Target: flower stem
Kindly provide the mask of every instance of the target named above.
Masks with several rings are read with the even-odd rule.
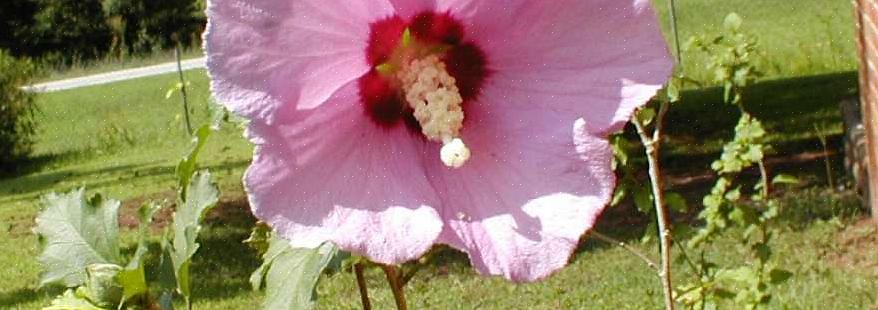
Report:
[[[658,271],[658,265],[651,259],[648,256],[627,244],[605,235],[596,231],[591,231],[589,234],[597,239],[613,245],[616,245],[628,251],[636,256],[642,260],[653,270]]]
[[[678,67],[682,70],[682,58],[679,37],[677,26],[676,7],[675,0],[668,0],[670,25],[672,36],[674,41],[675,53]]]
[[[655,122],[655,128],[651,137],[647,133],[645,127],[636,116],[633,120],[634,124],[645,148],[649,166],[649,172],[654,200],[660,245],[661,255],[661,270],[659,274],[662,284],[664,293],[666,309],[670,310],[674,310],[674,301],[671,271],[670,264],[671,264],[670,233],[667,210],[664,199],[663,182],[659,158],[664,118],[668,111],[670,104],[665,102],[659,102],[660,107]]]
[[[190,136],[193,134],[192,127],[190,121],[188,99],[186,87],[186,82],[184,78],[181,63],[181,54],[179,44],[175,48],[175,56],[177,64],[177,69],[180,81],[180,91],[182,96],[184,111],[184,113],[187,131]]]
[[[381,266],[385,273],[392,290],[396,304],[398,310],[407,310],[407,304],[405,296],[404,287],[401,274],[398,267],[390,265],[381,265]]]
[[[370,310],[372,309],[370,300],[368,294],[368,290],[364,275],[364,271],[365,267],[362,263],[357,263],[354,265],[354,269],[361,299],[362,305],[364,310]]]

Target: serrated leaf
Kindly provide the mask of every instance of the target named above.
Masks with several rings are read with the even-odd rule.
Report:
[[[39,260],[44,269],[39,285],[58,283],[71,288],[84,284],[87,278],[86,267],[93,264],[102,263],[120,264],[120,258],[118,240],[118,211],[120,203],[114,200],[103,200],[98,194],[86,201],[84,188],[80,188],[63,195],[52,193],[43,198],[44,211],[39,214],[36,220],[37,226],[35,230],[44,248]]]
[[[262,309],[311,309],[316,299],[316,286],[320,275],[338,252],[337,248],[330,243],[326,243],[314,249],[300,248],[292,248],[287,241],[276,236],[272,241],[272,245],[266,255],[266,260],[257,272],[262,272],[264,276],[266,289],[266,296]]]
[[[90,302],[83,294],[78,293],[71,289],[67,289],[64,294],[55,298],[49,306],[41,308],[44,310],[105,310],[105,309],[98,307]]]
[[[156,212],[161,209],[160,205],[153,203],[149,203],[141,206],[138,210],[138,218],[139,222],[138,235],[138,245],[134,255],[125,268],[119,275],[119,281],[123,288],[123,299],[128,300],[135,296],[146,294],[148,290],[148,287],[145,276],[145,270],[144,257],[148,252],[147,239],[149,235],[149,227]]]
[[[182,201],[178,203],[178,208],[174,215],[174,221],[173,226],[174,236],[172,241],[173,249],[171,257],[174,267],[177,285],[180,294],[187,298],[191,295],[189,276],[189,268],[192,258],[199,248],[197,238],[201,228],[201,223],[206,213],[219,201],[219,189],[211,180],[211,175],[206,169],[193,174],[188,189],[190,194]]]
[[[185,157],[180,162],[177,166],[175,172],[178,182],[178,189],[181,199],[185,200],[187,195],[189,185],[192,177],[195,173],[198,167],[197,164],[197,158],[201,151],[204,147],[212,131],[210,125],[204,125],[197,130],[193,139],[193,144]]]

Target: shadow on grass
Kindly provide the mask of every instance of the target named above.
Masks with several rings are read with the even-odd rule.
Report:
[[[99,189],[107,186],[128,183],[142,178],[161,177],[173,178],[176,164],[152,162],[119,165],[86,170],[66,169],[24,176],[13,179],[14,183],[7,186],[0,186],[0,197],[16,195],[21,195],[18,199],[32,198],[43,193],[48,190],[63,191],[69,190],[69,188],[58,188],[58,184],[65,181],[72,180],[77,181],[68,187],[75,187],[84,186],[91,190]],[[215,171],[243,168],[249,164],[250,160],[240,160],[224,162],[199,168]]]

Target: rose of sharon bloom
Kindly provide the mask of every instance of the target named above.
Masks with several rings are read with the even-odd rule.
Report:
[[[483,274],[501,275],[514,281],[537,281],[566,265],[581,236],[591,228],[611,197],[615,183],[608,134],[622,129],[636,108],[646,103],[670,76],[672,64],[651,4],[645,0],[348,0],[212,0],[206,42],[213,94],[229,109],[250,120],[247,135],[256,146],[254,159],[243,180],[255,215],[296,246],[313,247],[328,241],[380,263],[392,264],[417,259],[438,242],[467,252],[474,267]]]

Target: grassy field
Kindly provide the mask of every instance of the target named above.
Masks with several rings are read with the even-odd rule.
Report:
[[[797,159],[799,154],[823,154],[812,127],[818,123],[830,129],[832,148],[838,151],[841,122],[836,102],[856,92],[855,58],[849,0],[741,1],[678,1],[682,37],[716,32],[726,13],[736,11],[744,17],[746,30],[758,36],[764,52],[759,61],[767,76],[749,91],[748,105],[756,116],[764,120],[774,147],[772,170],[799,175],[806,183],[785,195],[783,220],[788,224],[776,241],[777,254],[786,268],[795,271],[794,279],[780,287],[771,307],[798,309],[858,309],[876,305],[877,275],[874,263],[878,258],[857,236],[876,235],[872,226],[857,222],[864,216],[853,194],[824,189],[825,175],[821,156]],[[165,91],[177,82],[174,74],[38,96],[40,129],[33,160],[17,173],[0,179],[0,241],[0,308],[31,309],[46,305],[56,290],[39,290],[36,285],[39,274],[37,241],[31,232],[40,196],[51,191],[63,192],[81,186],[124,201],[123,217],[130,217],[134,207],[145,199],[168,199],[174,186],[173,168],[188,146],[179,98],[164,99]],[[544,282],[515,286],[500,279],[476,277],[462,254],[446,250],[414,279],[407,290],[412,309],[578,309],[582,308],[649,309],[661,307],[661,291],[655,276],[644,264],[620,248],[585,240],[571,266]],[[225,123],[220,132],[212,136],[199,163],[213,172],[224,191],[221,205],[212,216],[193,266],[196,309],[250,309],[260,302],[263,293],[251,291],[247,279],[260,262],[254,251],[243,245],[253,220],[244,201],[239,178],[250,161],[251,149],[236,123]],[[673,180],[703,175],[736,121],[735,110],[722,106],[719,89],[688,89],[681,104],[674,107],[668,119],[670,145],[664,159]],[[360,305],[352,273],[344,272],[327,278],[318,289],[321,309],[357,309]],[[598,230],[626,241],[637,241],[647,220],[623,206],[606,213]],[[210,120],[208,81],[202,69],[185,73],[192,84],[194,122],[200,124]],[[375,309],[390,309],[394,302],[379,270],[370,270],[368,279]],[[743,259],[730,238],[719,243],[712,253],[719,261],[734,262]],[[708,180],[671,183],[674,190],[683,191],[696,204]],[[687,55],[684,64],[688,75],[702,79],[706,77],[701,58]],[[109,64],[57,75],[110,71],[114,66]],[[679,279],[686,279],[689,270],[682,264],[673,265]],[[836,175],[840,175],[841,156],[834,152],[831,158]],[[656,248],[651,244],[635,244],[651,254]],[[657,0],[656,4],[664,13],[665,1]]]

